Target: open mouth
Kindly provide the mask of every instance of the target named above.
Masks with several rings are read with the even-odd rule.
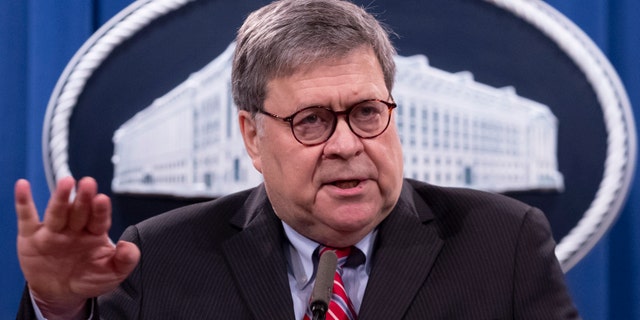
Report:
[[[331,184],[339,188],[344,189],[355,188],[361,182],[358,180],[346,180],[342,181],[336,181]]]

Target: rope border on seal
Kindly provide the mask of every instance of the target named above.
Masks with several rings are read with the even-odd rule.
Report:
[[[618,76],[606,57],[582,30],[549,5],[539,0],[483,0],[506,10],[536,27],[571,57],[592,85],[603,111],[607,134],[607,151],[604,174],[595,198],[579,222],[558,244],[555,252],[565,272],[575,265],[599,240],[614,222],[627,196],[635,168],[636,150],[635,126],[628,97]],[[69,121],[74,107],[90,76],[115,48],[157,18],[167,14],[194,0],[138,0],[112,18],[86,41],[70,61],[58,81],[47,106],[42,141],[43,159],[47,180],[50,190],[54,189],[57,181],[63,177],[72,175],[68,163],[68,151]]]
[[[57,181],[63,177],[72,175],[68,163],[68,152],[69,120],[78,98],[92,74],[117,46],[121,44],[141,29],[159,17],[179,8],[191,0],[140,0],[131,4],[111,19],[102,27],[93,34],[78,51],[67,65],[55,87],[46,109],[42,141],[43,159],[49,190],[54,190]]]

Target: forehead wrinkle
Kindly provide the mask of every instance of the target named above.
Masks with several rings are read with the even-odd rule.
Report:
[[[338,110],[345,109],[360,101],[373,98],[386,99],[388,95],[383,73],[377,59],[369,47],[351,51],[349,55],[338,58],[328,58],[307,66],[289,75],[274,78],[267,83],[267,94],[265,100],[274,99],[286,105],[287,112],[291,113],[310,106],[321,106]]]
[[[346,83],[338,85],[328,82],[322,86],[315,85],[311,85],[306,88],[287,88],[278,91],[283,92],[295,90],[298,94],[294,97],[293,95],[285,97],[296,109],[296,111],[313,106],[318,106],[325,107],[336,110],[346,109],[355,104],[368,99],[386,99],[388,95],[386,88],[381,88],[374,83],[367,80],[357,82],[355,81],[347,81]],[[299,92],[304,92],[307,88],[313,91],[301,94]],[[360,75],[353,78],[364,79]],[[305,81],[303,80],[294,82],[299,84]],[[328,79],[334,77],[324,77]],[[342,88],[348,86],[346,90]],[[270,97],[276,98],[274,95]]]

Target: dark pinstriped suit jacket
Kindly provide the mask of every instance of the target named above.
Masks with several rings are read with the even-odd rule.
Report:
[[[442,188],[406,179],[399,202],[387,219],[380,226],[373,256],[373,266],[359,316],[360,320],[373,319],[572,319],[578,316],[564,284],[563,275],[554,254],[554,244],[547,221],[539,210],[505,197],[471,190]],[[133,273],[117,290],[98,299],[101,319],[293,319],[293,309],[283,248],[286,243],[281,224],[271,209],[264,188],[260,187],[208,202],[185,207],[155,217],[126,230],[122,238],[136,243],[142,251],[141,262]],[[29,319],[29,302],[23,300],[22,316]]]

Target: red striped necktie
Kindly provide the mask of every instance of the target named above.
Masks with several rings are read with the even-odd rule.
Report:
[[[354,307],[345,290],[342,278],[343,267],[347,260],[351,251],[351,247],[337,249],[320,246],[319,256],[327,250],[331,250],[335,252],[338,259],[337,268],[334,277],[332,295],[326,315],[326,320],[357,320],[357,316]],[[312,314],[310,308],[307,308],[307,310],[303,320],[308,320],[312,319]]]

